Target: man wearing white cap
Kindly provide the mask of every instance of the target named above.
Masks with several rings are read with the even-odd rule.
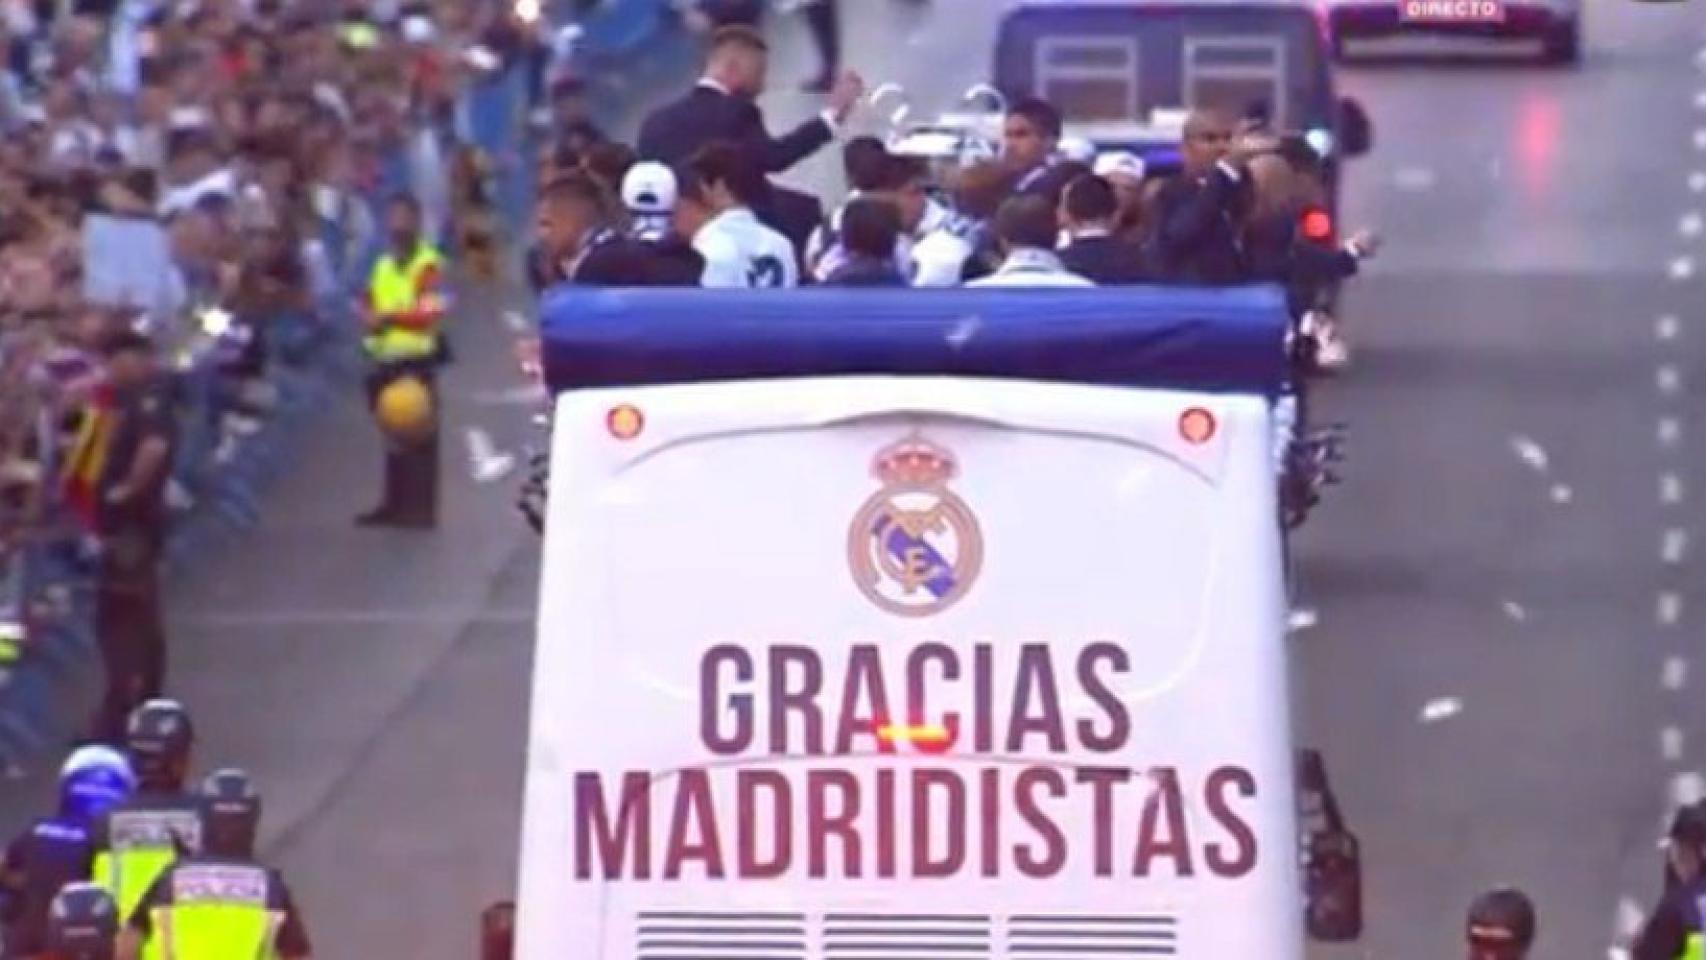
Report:
[[[1136,241],[1141,230],[1145,180],[1147,169],[1143,159],[1126,150],[1099,154],[1093,166],[1093,172],[1106,180],[1113,186],[1118,202],[1118,211],[1113,229],[1116,235]]]
[[[654,259],[661,285],[682,286],[697,286],[704,273],[705,263],[703,256],[675,231],[672,221],[679,197],[679,186],[675,173],[665,164],[654,162],[641,162],[632,166],[625,175],[621,185],[621,196],[629,217],[629,236],[645,247]]]

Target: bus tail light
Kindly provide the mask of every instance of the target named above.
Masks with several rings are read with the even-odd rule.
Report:
[[[1217,429],[1217,424],[1212,412],[1200,407],[1193,407],[1181,414],[1179,422],[1179,432],[1182,439],[1193,445],[1202,445],[1212,439]]]
[[[611,436],[619,440],[631,440],[638,436],[644,428],[644,417],[638,408],[628,404],[624,404],[612,408],[607,415],[607,427]]]

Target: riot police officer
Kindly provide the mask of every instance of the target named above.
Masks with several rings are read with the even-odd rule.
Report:
[[[257,862],[254,853],[262,802],[248,775],[239,769],[223,769],[207,777],[200,789],[205,828],[203,850],[172,865],[153,883],[121,934],[119,956],[135,960],[145,944],[157,939],[170,943],[170,956],[177,960],[224,960],[235,957],[276,957],[282,960],[303,960],[312,954],[304,922],[280,873]]]
[[[154,880],[182,853],[192,853],[200,849],[202,828],[199,802],[185,791],[195,734],[187,710],[177,701],[161,699],[145,702],[131,714],[126,743],[137,778],[137,793],[108,810],[96,821],[91,838],[94,849],[93,879],[111,894],[122,917],[128,917]]]
[[[1507,887],[1489,891],[1476,898],[1469,908],[1466,926],[1470,960],[1526,960],[1537,932],[1535,912],[1530,899],[1519,890]]]
[[[108,746],[98,745],[79,748],[71,754],[61,771],[59,804],[56,815],[36,821],[8,845],[0,871],[0,926],[5,930],[3,957],[33,957],[46,948],[54,898],[66,884],[89,879],[93,861],[92,826],[106,810],[127,798],[137,784],[126,756]]]
[[[80,882],[66,885],[52,901],[46,932],[44,960],[112,960],[116,952],[116,939],[119,928],[116,906],[108,893],[97,884]]]

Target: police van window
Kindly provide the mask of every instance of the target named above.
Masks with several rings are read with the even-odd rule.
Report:
[[[1275,126],[1283,129],[1294,119],[1289,114],[1285,41],[1277,37],[1246,37],[1218,36],[1186,38],[1183,62],[1186,105],[1219,105],[1245,113],[1257,108]]]
[[[1056,105],[1067,119],[1075,121],[1129,121],[1139,117],[1139,51],[1135,38],[1088,37],[1056,37],[1040,38],[1035,49],[1035,75],[1037,92],[1045,99]]]

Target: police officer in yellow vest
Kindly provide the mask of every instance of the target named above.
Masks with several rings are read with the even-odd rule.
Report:
[[[207,777],[200,792],[206,829],[203,852],[178,861],[154,883],[131,918],[118,946],[120,960],[235,960],[239,958],[302,960],[311,956],[311,947],[303,920],[280,873],[257,862],[254,853],[262,802],[247,773],[227,768]]]
[[[1632,960],[1706,960],[1706,943],[1703,939],[1703,915],[1706,911],[1706,802],[1684,806],[1674,815],[1665,845],[1674,884],[1665,893],[1638,936],[1631,952]]]
[[[370,405],[376,405],[383,389],[401,378],[414,377],[433,395],[431,429],[421,436],[407,439],[387,436],[383,499],[377,508],[357,518],[358,525],[427,529],[437,525],[439,450],[435,372],[444,351],[443,326],[448,308],[442,256],[422,235],[420,205],[409,195],[398,195],[387,206],[388,250],[373,267],[367,296],[361,311],[367,334],[364,344],[370,366],[366,387]]]
[[[199,850],[202,840],[201,803],[184,790],[195,736],[187,710],[177,701],[160,699],[144,702],[131,715],[125,743],[139,784],[134,795],[102,814],[91,830],[92,880],[110,892],[122,917],[128,917],[153,883],[182,853]]]

